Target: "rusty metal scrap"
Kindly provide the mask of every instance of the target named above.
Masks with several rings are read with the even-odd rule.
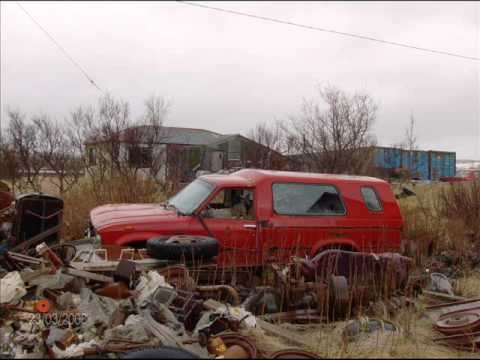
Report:
[[[310,352],[297,349],[284,349],[286,350],[281,350],[270,354],[267,358],[276,359],[320,359],[320,357],[319,356],[315,354]]]
[[[213,354],[227,358],[256,358],[260,354],[255,344],[242,329],[256,327],[295,346],[308,347],[310,342],[301,335],[275,324],[275,322],[304,323],[317,323],[332,319],[325,309],[334,308],[336,313],[345,313],[359,299],[368,298],[372,279],[381,271],[402,263],[402,258],[387,255],[377,258],[364,254],[352,256],[358,270],[369,266],[358,263],[364,260],[371,265],[374,273],[359,278],[351,275],[337,262],[338,271],[320,275],[320,263],[294,257],[288,264],[270,264],[264,269],[266,275],[261,287],[253,285],[252,271],[248,269],[232,270],[225,275],[212,266],[187,267],[144,257],[140,250],[122,247],[89,247],[49,246],[40,244],[39,252],[44,258],[9,252],[10,259],[25,270],[21,274],[32,296],[30,288],[45,289],[34,294],[33,306],[37,302],[52,305],[39,309],[48,313],[37,314],[26,301],[15,307],[2,305],[1,309],[20,315],[52,315],[68,308],[68,313],[82,316],[82,324],[64,329],[63,326],[44,334],[45,351],[52,356],[67,355],[71,357],[124,352],[149,346],[163,345],[184,348],[193,347],[196,354],[207,355],[207,347]],[[121,333],[131,329],[144,331],[146,338],[152,336],[152,342],[105,342],[110,331]],[[29,284],[29,280],[53,269],[62,276],[70,275],[74,280],[58,286],[43,284],[41,280]],[[283,359],[288,355],[300,358],[317,358],[315,354],[290,349],[270,355]],[[153,275],[149,284],[143,288],[135,285],[144,277],[138,273],[149,269],[148,274]],[[402,278],[392,288],[398,289],[404,275],[402,268],[392,271]],[[331,252],[329,256],[321,259],[332,261],[339,258],[339,253]],[[480,329],[475,326],[467,328],[471,333]],[[350,261],[352,255],[344,255],[343,261]],[[452,318],[447,316],[440,319],[444,322]],[[32,330],[32,334],[41,334],[38,330]],[[383,273],[383,279],[390,279]],[[20,314],[25,311],[34,314]],[[199,323],[198,331],[194,331]]]
[[[326,274],[330,274],[338,276],[344,276],[350,284],[355,285],[363,283],[378,291],[380,296],[380,290],[389,293],[398,289],[405,288],[408,282],[411,265],[411,259],[395,253],[371,254],[372,253],[353,252],[341,250],[327,250],[320,253],[309,262],[307,268],[310,269],[315,269],[315,273],[309,272],[310,277],[315,276],[316,279],[321,279]]]
[[[195,320],[198,316],[201,310],[202,306],[202,302],[195,293],[181,290],[177,290],[177,295],[168,306],[169,310],[175,315],[178,320],[184,324],[187,330],[193,330],[195,324]]]
[[[305,309],[303,310],[297,310],[293,311],[269,314],[262,316],[262,319],[273,322],[273,323],[277,322],[300,323],[302,324],[307,323],[319,323],[325,321],[326,317],[320,314],[317,309]]]
[[[45,242],[42,243],[36,246],[36,250],[39,255],[42,256],[45,260],[50,262],[52,266],[56,270],[64,266],[63,262],[56,253],[51,250]]]
[[[108,297],[114,299],[125,299],[130,297],[135,296],[136,292],[129,290],[128,285],[123,282],[114,282],[116,283],[111,283],[99,289],[95,290],[95,293],[99,295]]]
[[[64,350],[71,345],[77,341],[78,341],[78,337],[74,330],[70,329],[66,329],[64,333],[57,339],[55,341],[55,345],[61,349],[62,350]]]
[[[440,332],[446,335],[452,335],[462,333],[472,333],[480,330],[480,308],[469,308],[471,309],[450,312],[446,314],[441,315],[439,319],[435,322],[434,327]]]
[[[126,284],[128,288],[132,288],[136,275],[136,267],[134,262],[127,260],[124,259],[120,260],[113,276],[114,281],[118,282],[122,282]]]
[[[460,350],[473,351],[480,351],[480,332],[475,332],[473,333],[460,333],[452,335],[436,338],[432,341],[456,348]]]
[[[434,339],[435,342],[439,342],[459,349],[468,350],[473,350],[478,351],[480,347],[480,299],[471,299],[469,300],[458,301],[445,304],[438,304],[427,307],[427,313],[434,322],[433,328],[445,336]]]
[[[225,333],[221,335],[221,338],[227,347],[227,352],[230,347],[239,346],[244,351],[238,351],[238,348],[235,352],[236,355],[242,356],[241,358],[258,358],[258,351],[256,346],[250,339],[245,336],[240,335],[237,333]],[[225,354],[224,352],[225,358],[229,358]],[[233,351],[230,355],[232,355]]]
[[[240,298],[238,293],[232,286],[226,285],[212,285],[210,286],[198,286],[194,289],[200,293],[207,292],[205,293],[218,292],[223,292],[223,291],[227,292],[230,297],[232,305],[237,307],[240,303]]]

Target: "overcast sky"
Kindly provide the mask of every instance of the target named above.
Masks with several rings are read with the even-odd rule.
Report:
[[[145,97],[155,92],[173,103],[166,125],[204,128],[223,133],[245,133],[258,122],[281,119],[299,112],[303,98],[314,98],[318,83],[330,83],[347,91],[366,90],[376,99],[379,109],[375,132],[379,144],[388,146],[401,140],[412,111],[417,121],[417,134],[421,149],[457,151],[457,158],[480,158],[480,88],[480,62],[433,54],[238,16],[170,2],[21,2],[87,72],[101,88],[130,102],[134,116],[140,115]],[[480,2],[471,2],[205,2],[210,5],[300,23],[472,56],[480,58]],[[6,107],[17,108],[29,114],[45,113],[62,120],[76,105],[96,103],[99,93],[14,2],[1,2],[1,113],[4,120]]]

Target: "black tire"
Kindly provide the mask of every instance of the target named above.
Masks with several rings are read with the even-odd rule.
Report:
[[[203,236],[176,235],[174,236],[160,236],[149,239],[146,245],[148,255],[156,259],[169,260],[182,260],[183,258],[188,261],[201,259],[205,260],[210,259],[218,255],[219,251],[219,245],[217,240],[211,237]]]
[[[163,347],[135,351],[127,352],[120,357],[123,359],[138,359],[142,358],[147,359],[199,359],[198,356],[184,349],[170,346],[161,346]]]

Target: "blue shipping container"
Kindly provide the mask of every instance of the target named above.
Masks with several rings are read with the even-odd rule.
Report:
[[[404,168],[409,170],[413,177],[425,180],[437,180],[441,177],[451,176],[455,176],[456,172],[456,152],[422,151],[419,150],[410,151],[397,148],[381,147],[375,147],[375,165],[380,168],[387,169],[392,169]]]

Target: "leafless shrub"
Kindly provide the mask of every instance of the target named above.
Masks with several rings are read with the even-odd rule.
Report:
[[[375,143],[371,130],[376,117],[377,106],[370,95],[362,93],[350,95],[332,85],[319,88],[320,99],[324,106],[313,100],[309,101],[304,101],[301,115],[290,118],[290,121],[283,123],[283,127],[285,142],[291,153],[296,155],[297,161],[301,163],[300,167],[307,170],[316,172],[361,174],[369,172],[372,167],[372,153],[371,146]]]

